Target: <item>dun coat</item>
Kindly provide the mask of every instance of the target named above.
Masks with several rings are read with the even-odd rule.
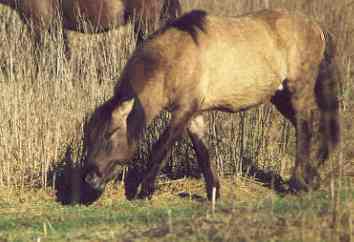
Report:
[[[59,27],[64,29],[82,32],[95,33],[104,32],[108,30],[128,23],[134,20],[134,31],[137,37],[137,41],[140,42],[144,39],[144,32],[153,31],[157,25],[165,23],[167,21],[174,19],[181,14],[181,8],[179,0],[85,0],[0,0],[0,4],[6,5],[16,10],[24,22],[31,28],[34,40],[37,46],[41,48],[41,37],[44,31],[52,31],[56,21],[59,21]],[[66,51],[68,51],[67,36],[63,30],[63,37]],[[88,25],[89,28],[83,27]]]
[[[331,35],[320,28],[317,24],[301,14],[291,14],[284,10],[266,10],[232,18],[211,16],[205,12],[196,10],[188,13],[167,25],[154,34],[137,49],[127,63],[115,88],[113,97],[96,109],[88,123],[86,131],[87,149],[86,181],[95,189],[103,189],[106,183],[125,167],[130,165],[136,152],[136,146],[144,129],[163,110],[169,111],[172,117],[167,128],[152,148],[150,160],[151,166],[147,172],[140,173],[131,169],[126,178],[126,196],[130,199],[135,198],[141,185],[139,198],[149,197],[154,193],[156,177],[161,169],[163,159],[173,143],[186,131],[191,138],[199,164],[205,179],[208,198],[211,199],[213,187],[216,187],[216,196],[220,195],[220,185],[207,144],[207,122],[202,115],[205,111],[214,110],[237,112],[268,102],[273,103],[283,116],[293,124],[296,130],[296,154],[295,165],[289,183],[292,191],[307,190],[318,187],[320,181],[318,169],[339,141],[338,107],[336,87],[336,64],[333,57],[334,46]]]

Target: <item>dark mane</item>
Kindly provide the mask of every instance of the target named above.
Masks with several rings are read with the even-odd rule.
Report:
[[[193,39],[196,44],[198,44],[198,35],[201,31],[202,32],[206,33],[205,23],[207,14],[207,12],[203,10],[194,10],[192,11],[187,13],[173,21],[168,22],[164,27],[150,36],[150,38],[155,38],[153,37],[162,33],[171,28],[175,28],[181,31],[188,33]]]
[[[88,116],[87,123],[87,128],[91,128],[96,125],[100,123],[101,123],[102,120],[108,120],[110,117],[112,112],[115,105],[113,99],[109,99],[109,100],[99,105],[89,117]]]
[[[129,75],[126,75],[127,70],[124,70],[119,80],[115,86],[114,89],[114,95],[111,100],[111,101],[113,105],[118,105],[123,102],[127,100],[129,100],[135,97],[135,94],[130,82],[129,77]]]

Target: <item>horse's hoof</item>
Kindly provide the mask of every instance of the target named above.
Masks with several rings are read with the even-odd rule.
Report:
[[[138,190],[138,186],[125,186],[125,196],[127,200],[134,200],[137,196]]]
[[[144,192],[140,192],[137,198],[141,200],[145,200],[146,199],[151,200],[152,198],[152,194]]]
[[[136,197],[136,193],[131,193],[125,192],[125,195],[126,199],[130,201],[135,199]]]

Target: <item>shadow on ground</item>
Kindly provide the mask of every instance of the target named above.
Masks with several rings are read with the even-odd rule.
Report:
[[[253,162],[245,158],[242,162],[242,170],[245,175],[253,178],[257,181],[263,183],[263,186],[273,189],[275,191],[280,194],[284,194],[291,193],[291,190],[289,186],[288,181],[284,181],[282,177],[274,171],[265,169],[265,170],[261,169]]]
[[[99,192],[91,188],[83,179],[83,161],[76,162],[72,159],[73,154],[71,145],[68,145],[63,159],[55,163],[56,165],[48,173],[49,181],[53,185],[56,192],[56,200],[64,205],[72,205],[77,204],[90,205],[99,199],[103,192]],[[247,160],[242,163],[243,173],[247,176],[252,177],[257,181],[263,183],[263,186],[270,188],[280,194],[284,195],[290,192],[288,183],[282,179],[280,175],[271,170],[264,170],[259,168],[252,162]],[[206,201],[206,198],[193,194],[183,192],[178,194],[179,197],[184,198],[190,198],[194,200],[202,202]]]
[[[64,158],[55,165],[49,172],[48,176],[50,181],[53,185],[56,192],[56,200],[64,205],[71,205],[78,204],[89,205],[99,199],[103,192],[98,192],[90,187],[83,179],[82,162],[74,162],[72,158],[72,149],[71,145],[68,145]]]
[[[194,201],[201,202],[206,202],[208,201],[206,197],[201,196],[197,194],[192,194],[188,192],[182,192],[178,193],[178,195],[180,198],[188,198]]]

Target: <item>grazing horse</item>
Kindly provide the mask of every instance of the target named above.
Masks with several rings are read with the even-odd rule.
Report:
[[[197,158],[205,179],[208,198],[212,199],[212,190],[216,187],[216,197],[220,194],[220,185],[212,158],[207,148],[208,126],[202,116],[203,112],[213,110],[236,112],[267,102],[273,103],[283,116],[293,124],[296,130],[296,156],[295,165],[289,184],[293,191],[305,191],[316,188],[319,184],[318,168],[334,149],[339,140],[338,103],[336,92],[335,63],[333,57],[333,42],[329,34],[325,32],[314,22],[299,14],[290,14],[286,10],[276,9],[257,12],[234,18],[211,16],[203,11],[196,10],[188,13],[170,23],[152,35],[136,50],[128,61],[115,88],[113,97],[97,108],[87,123],[86,134],[87,158],[86,162],[85,181],[97,190],[104,189],[106,183],[124,167],[133,165],[132,160],[137,150],[137,142],[142,136],[144,129],[163,109],[171,113],[171,119],[167,127],[152,148],[150,160],[152,166],[144,173],[128,172],[126,180],[126,195],[128,199],[135,198],[141,183],[138,198],[150,197],[154,191],[156,178],[161,168],[163,159],[171,146],[186,130],[191,139]],[[311,157],[316,146],[315,158]],[[315,143],[315,135],[320,142]],[[318,132],[313,131],[318,127]]]
[[[97,33],[104,32],[116,27],[134,21],[134,31],[137,38],[137,44],[143,40],[145,31],[153,31],[155,27],[158,23],[162,24],[170,20],[174,19],[181,14],[181,8],[179,0],[84,0],[0,0],[0,4],[6,5],[16,10],[19,14],[22,20],[31,28],[36,47],[42,47],[42,37],[43,32],[53,30],[55,21],[59,21],[59,28],[80,32]],[[62,31],[63,35],[65,53],[69,54],[66,32]]]

